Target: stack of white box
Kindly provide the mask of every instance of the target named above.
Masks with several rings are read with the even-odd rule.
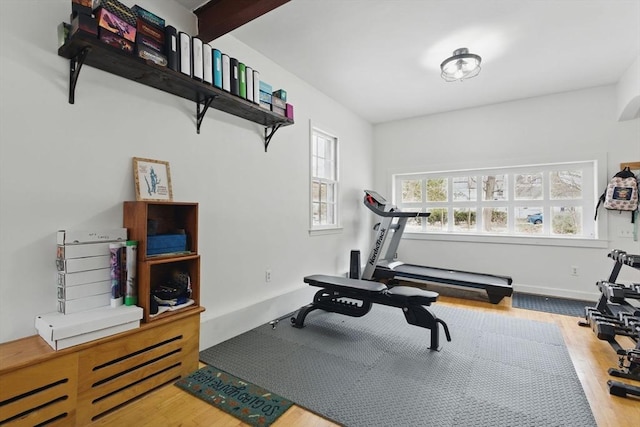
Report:
[[[57,237],[57,258],[56,262],[58,270],[58,312],[65,314],[70,314],[95,308],[110,305],[111,287],[110,253],[109,244],[116,242],[123,242],[127,240],[127,232],[126,228],[111,230],[87,231],[71,231],[59,230]]]
[[[127,306],[111,307],[111,273],[109,245],[114,242],[124,242],[127,238],[127,228],[111,230],[71,231],[60,230],[57,235],[57,255],[56,264],[58,268],[57,290],[58,312],[44,314],[36,317],[35,324],[39,334],[54,350],[58,350],[115,334],[139,327],[143,312],[142,308],[135,306]]]

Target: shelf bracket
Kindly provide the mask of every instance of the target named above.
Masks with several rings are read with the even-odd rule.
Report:
[[[200,134],[200,129],[202,121],[205,116],[208,109],[217,96],[215,95],[205,98],[203,105],[203,109],[201,113],[200,108],[200,101],[197,102],[197,134]]]
[[[77,81],[81,68],[85,61],[88,54],[91,50],[91,47],[87,46],[82,49],[76,56],[70,59],[70,75],[69,98],[69,103],[74,105],[75,97],[75,89]]]
[[[275,133],[282,125],[283,124],[278,124],[270,127],[265,127],[265,135],[264,140],[265,152],[267,152],[268,146],[270,143],[271,139]],[[271,130],[268,134],[268,129],[272,129]]]

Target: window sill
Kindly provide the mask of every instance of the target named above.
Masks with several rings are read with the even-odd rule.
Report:
[[[510,244],[519,245],[542,246],[574,247],[585,248],[608,248],[608,240],[598,239],[574,238],[563,238],[542,236],[536,237],[503,236],[491,235],[475,235],[457,234],[449,233],[445,234],[441,233],[417,233],[405,232],[402,238],[413,240],[424,240],[458,242],[486,243],[493,244]]]
[[[336,227],[332,228],[312,229],[309,230],[309,235],[312,236],[326,235],[337,234],[342,233],[343,229],[342,227]]]

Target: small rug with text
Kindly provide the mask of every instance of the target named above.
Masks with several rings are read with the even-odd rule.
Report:
[[[206,366],[177,381],[175,385],[206,402],[253,426],[270,426],[275,420],[292,406],[293,402],[256,385],[250,383],[212,366]]]

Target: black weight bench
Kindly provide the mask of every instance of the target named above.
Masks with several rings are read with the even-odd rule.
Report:
[[[295,316],[290,319],[293,327],[302,328],[306,317],[313,310],[320,309],[353,317],[361,317],[368,313],[374,303],[401,308],[408,323],[431,330],[430,350],[440,350],[439,341],[439,329],[438,324],[442,324],[447,340],[451,341],[449,330],[445,322],[437,317],[426,307],[437,300],[439,293],[406,286],[397,286],[390,288],[381,283],[326,275],[312,275],[304,278],[304,282],[312,286],[323,288],[315,294],[313,302],[301,308]]]

